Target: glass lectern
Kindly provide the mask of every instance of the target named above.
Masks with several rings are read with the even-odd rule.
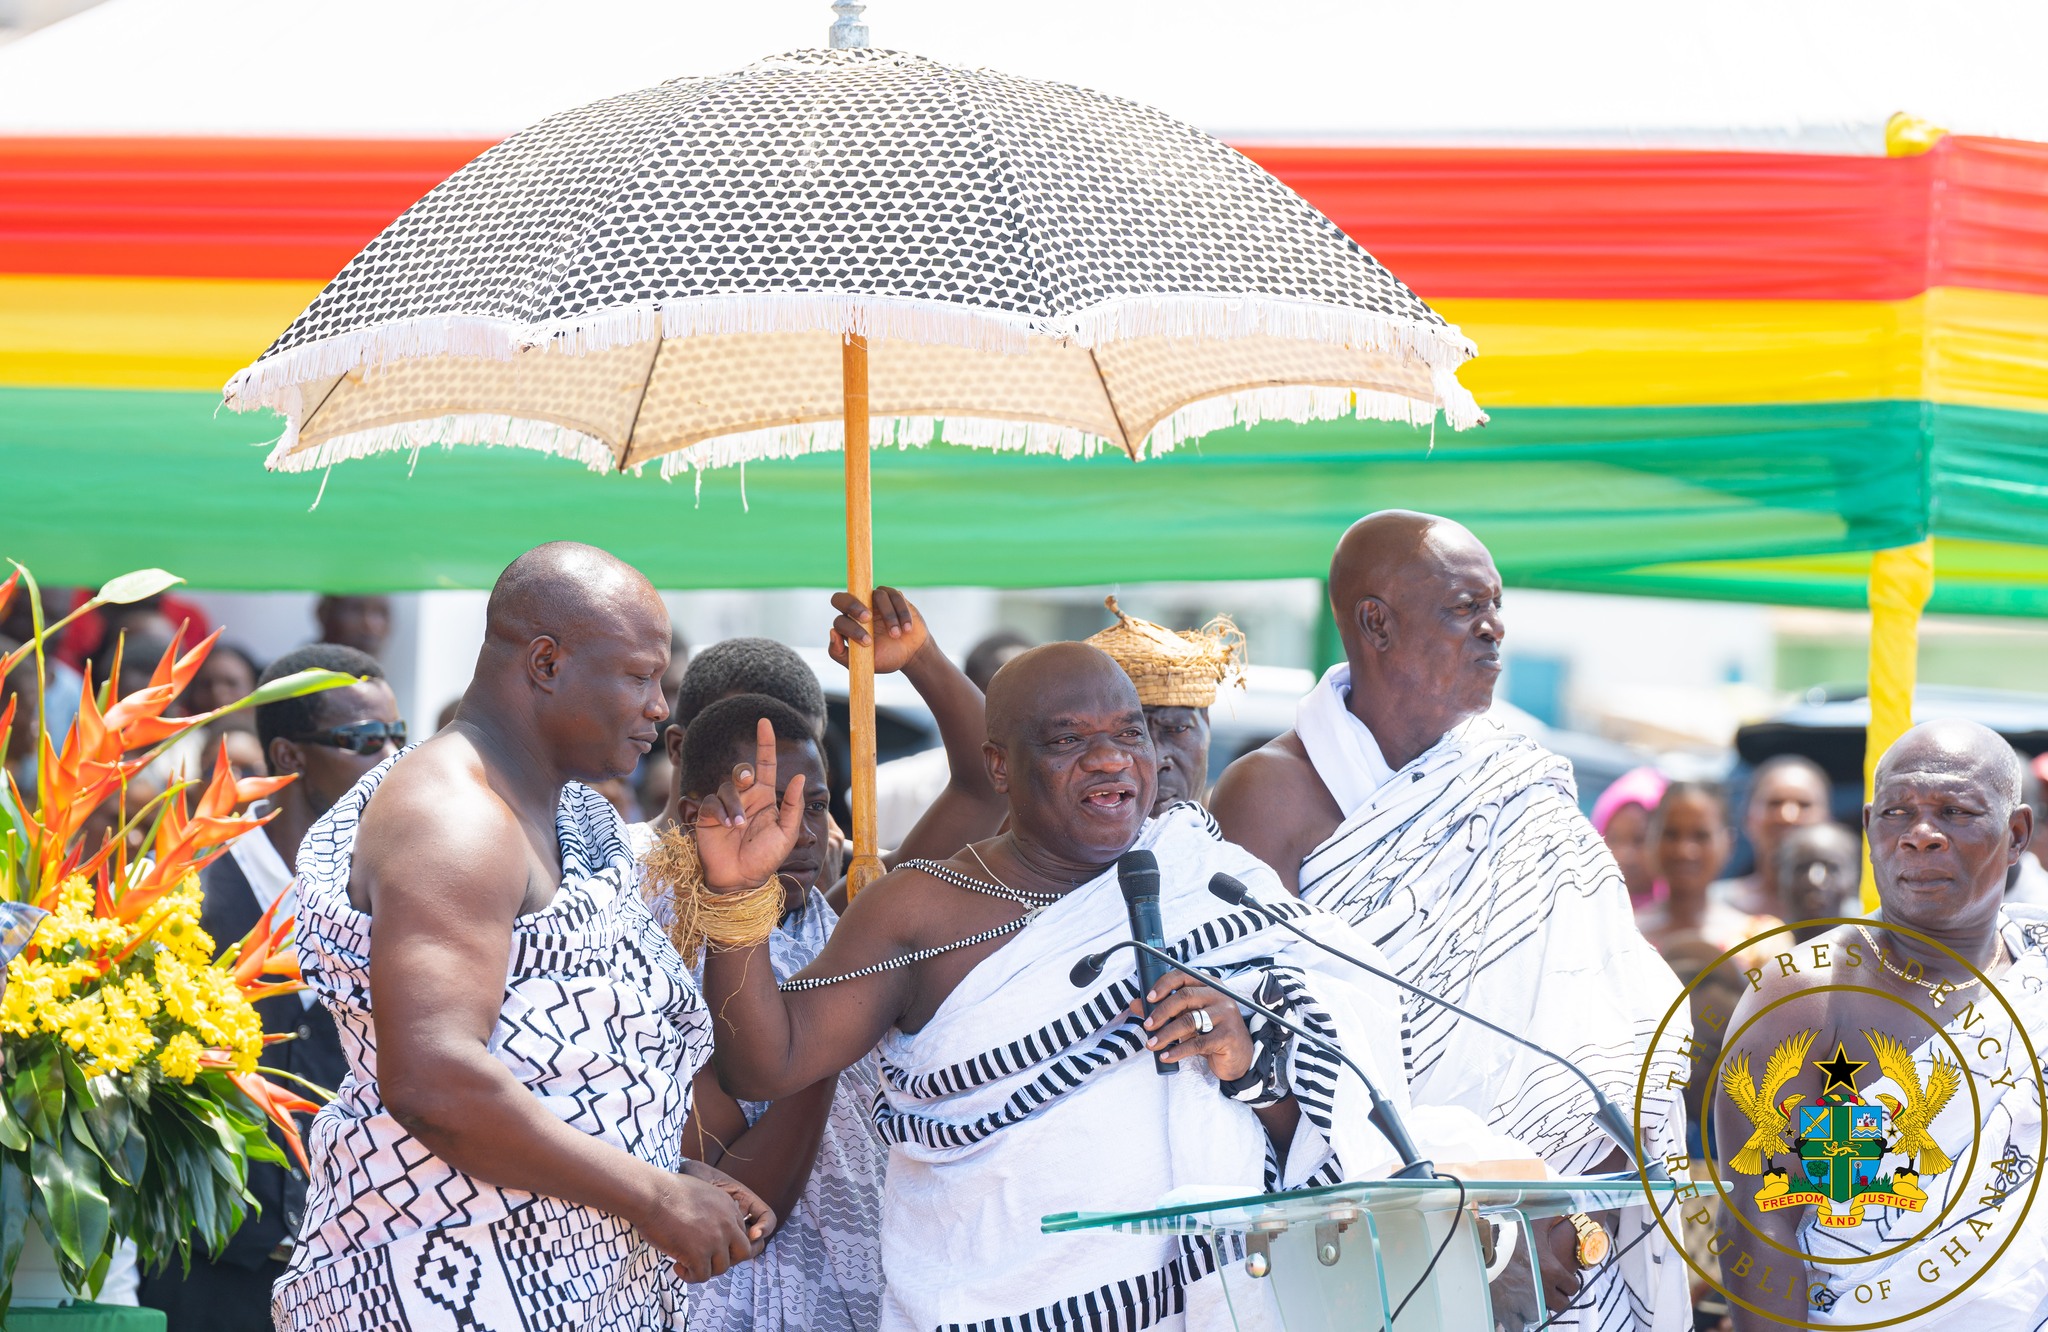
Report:
[[[1527,1332],[1546,1321],[1540,1276],[1547,1259],[1529,1243],[1531,1221],[1547,1217],[1623,1209],[1614,1252],[1657,1223],[1650,1207],[1667,1208],[1678,1185],[1626,1175],[1537,1180],[1466,1180],[1462,1210],[1457,1184],[1441,1179],[1367,1181],[1307,1190],[1121,1213],[1060,1213],[1042,1218],[1042,1232],[1199,1233],[1234,1240],[1224,1251],[1244,1254],[1219,1269],[1234,1308],[1271,1293],[1286,1332],[1393,1332],[1392,1311],[1415,1288],[1399,1323],[1399,1332]],[[1431,1257],[1454,1229],[1441,1257],[1431,1270]]]

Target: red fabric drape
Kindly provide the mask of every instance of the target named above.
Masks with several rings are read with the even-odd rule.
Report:
[[[1886,158],[1777,153],[1248,145],[1246,153],[1305,196],[1424,296],[1587,299],[1903,299],[1940,284],[2048,294],[2048,145],[1951,135],[1922,157]],[[486,141],[79,138],[0,138],[0,273],[325,280],[416,198],[488,146]]]
[[[304,279],[327,280],[403,210],[486,147],[489,142],[220,139],[0,138],[0,273]]]

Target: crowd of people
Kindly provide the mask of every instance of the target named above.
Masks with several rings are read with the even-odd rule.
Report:
[[[1177,1188],[1290,1189],[1387,1174],[1413,1154],[1582,1175],[1715,1151],[1703,1114],[1705,1023],[1690,1074],[1651,1032],[1716,958],[1783,924],[1857,915],[1863,839],[1831,818],[1827,775],[1790,755],[1754,769],[1739,822],[1754,869],[1727,878],[1738,829],[1719,787],[1636,769],[1580,814],[1569,764],[1487,717],[1506,633],[1499,576],[1483,544],[1455,522],[1392,511],[1362,518],[1333,552],[1330,601],[1345,656],[1300,704],[1294,729],[1234,761],[1209,790],[1208,710],[1242,662],[1243,639],[1226,620],[1181,633],[1126,615],[1084,644],[992,638],[955,665],[901,592],[833,596],[827,640],[837,661],[858,644],[926,700],[943,744],[896,780],[904,814],[880,878],[849,900],[823,691],[803,657],[773,639],[730,639],[689,655],[648,581],[602,550],[558,542],[520,556],[493,588],[475,680],[414,747],[379,662],[390,614],[379,598],[322,598],[318,641],[267,664],[217,648],[186,704],[201,711],[310,666],[357,676],[356,685],[263,705],[228,735],[231,763],[300,779],[277,794],[273,819],[205,871],[205,930],[231,940],[281,897],[297,916],[306,992],[264,1001],[265,1029],[290,1036],[266,1062],[334,1092],[308,1136],[313,1172],[252,1166],[253,1214],[226,1251],[145,1279],[142,1296],[180,1329],[641,1328],[796,1329],[1278,1326],[1263,1288],[1216,1278],[1243,1250],[1197,1235],[1040,1235],[1047,1213],[1154,1206]],[[1543,1305],[1561,1327],[1688,1329],[1712,1296],[1641,1206],[1539,1223]],[[1900,743],[1964,778],[2020,844],[1954,891],[1992,929],[2043,872],[2018,831],[2041,789],[1988,730],[1943,723]],[[1118,865],[1140,851],[1157,867],[1166,948],[1184,967],[1141,987],[1134,960],[1076,966],[1130,937]],[[1510,1026],[1640,1109],[1639,1142],[1618,1143],[1571,1072],[1340,960],[1347,953]],[[148,640],[206,629],[200,609],[168,598],[108,611],[61,655],[74,668],[123,635],[127,662],[154,662]],[[1923,830],[1869,847],[1880,896],[1904,923],[1931,924],[1897,879],[1930,840]],[[1196,964],[1312,1032],[1310,1041],[1234,1002]],[[1745,999],[1701,984],[1692,1009]],[[2005,959],[2032,967],[2047,931]]]

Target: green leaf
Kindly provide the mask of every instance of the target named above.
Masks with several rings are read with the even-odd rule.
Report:
[[[87,1127],[90,1142],[120,1183],[132,1187],[139,1178],[140,1163],[131,1155],[130,1140],[136,1136],[133,1131],[134,1112],[126,1097],[110,1091],[92,1108],[80,1108],[75,1114]],[[140,1150],[139,1139],[136,1150]]]
[[[122,1162],[121,1174],[125,1180],[142,1181],[148,1162],[148,1144],[142,1133],[131,1128],[124,1141],[119,1154]]]
[[[69,1132],[66,1136],[67,1141],[76,1141],[93,1155],[112,1173],[115,1169],[112,1163],[94,1140],[82,1107],[74,1103],[66,1109],[66,1120]],[[122,1184],[128,1181],[120,1180]]]
[[[246,709],[358,683],[368,677],[356,677],[343,672],[315,668],[297,672],[262,685],[243,698],[208,715],[209,719]]]
[[[12,1109],[33,1136],[54,1145],[60,1136],[64,1099],[64,1082],[57,1066],[57,1049],[52,1041],[35,1057],[24,1064],[9,1090]]]
[[[19,1152],[25,1151],[31,1139],[26,1127],[8,1104],[8,1098],[0,1098],[0,1150]]]
[[[112,1246],[108,1245],[101,1253],[97,1261],[92,1264],[81,1290],[89,1300],[96,1300],[103,1286],[110,1267],[113,1254]]]
[[[9,884],[18,880],[19,872],[14,865],[22,853],[21,836],[11,799],[0,799],[0,862],[7,862],[0,866],[0,900],[15,900]]]
[[[97,1105],[98,1098],[80,1066],[69,1050],[60,1046],[57,1050],[65,1084],[76,1101],[86,1106]]]
[[[30,1145],[30,1172],[53,1227],[55,1246],[61,1255],[82,1269],[92,1266],[108,1241],[109,1206],[91,1154],[67,1137],[61,1149],[39,1140]]]
[[[31,1213],[30,1178],[15,1152],[0,1153],[0,1316],[5,1314],[5,1297],[12,1289],[13,1273],[25,1240]]]
[[[158,595],[172,587],[184,583],[184,579],[156,567],[127,573],[110,580],[101,588],[94,599],[104,604],[128,604]]]

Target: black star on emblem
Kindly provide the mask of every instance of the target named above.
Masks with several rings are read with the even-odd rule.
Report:
[[[1824,1098],[1839,1086],[1846,1089],[1852,1095],[1856,1094],[1854,1075],[1867,1065],[1869,1061],[1852,1060],[1847,1057],[1844,1044],[1838,1040],[1837,1051],[1829,1061],[1814,1061],[1813,1066],[1827,1077],[1827,1082],[1821,1094]]]

